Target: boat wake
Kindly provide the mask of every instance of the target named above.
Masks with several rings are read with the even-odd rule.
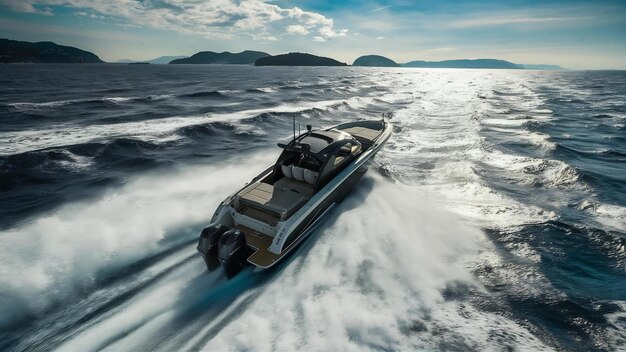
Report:
[[[225,195],[219,191],[231,189],[269,159],[258,156],[243,164],[234,159],[220,166],[195,167],[166,175],[156,175],[140,178],[90,204],[62,209],[53,216],[39,220],[4,236],[16,251],[9,261],[3,257],[2,268],[21,268],[28,280],[16,284],[9,272],[2,272],[3,296],[9,298],[2,310],[13,309],[12,318],[22,316],[22,337],[17,340],[18,348],[73,350],[173,350],[275,349],[304,348],[314,341],[317,347],[348,350],[364,348],[444,348],[448,346],[488,346],[505,342],[512,345],[542,345],[519,325],[498,315],[481,312],[469,304],[466,291],[482,292],[481,286],[471,275],[471,260],[486,243],[482,233],[456,215],[433,207],[427,195],[411,187],[397,184],[374,174],[365,177],[352,195],[347,198],[314,236],[301,247],[288,261],[272,271],[256,272],[249,270],[228,282],[220,271],[206,274],[203,261],[194,255],[197,233],[212,210],[205,208]],[[39,236],[42,245],[33,249],[25,239]],[[471,320],[482,319],[483,330],[476,331]],[[502,341],[492,340],[493,328],[502,333]],[[56,241],[45,241],[51,235]],[[10,321],[2,321],[5,329]]]

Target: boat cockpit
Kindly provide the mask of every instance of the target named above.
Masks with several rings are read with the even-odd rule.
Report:
[[[272,172],[260,180],[252,183],[239,192],[235,199],[235,209],[241,214],[263,222],[273,227],[280,221],[286,220],[305,204],[314,194],[331,180],[346,166],[360,154],[362,150],[361,143],[348,133],[334,129],[319,131],[309,131],[286,143],[277,143],[284,150],[273,167]]]

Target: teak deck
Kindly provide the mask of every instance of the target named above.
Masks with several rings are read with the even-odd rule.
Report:
[[[282,257],[282,255],[273,253],[269,251],[269,247],[271,246],[273,239],[272,237],[259,232],[255,230],[242,225],[236,225],[235,227],[244,233],[247,245],[256,249],[256,250],[248,259],[249,262],[261,267],[267,267],[271,265]]]

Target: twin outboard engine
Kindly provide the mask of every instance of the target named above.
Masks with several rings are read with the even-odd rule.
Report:
[[[221,224],[211,224],[203,229],[198,242],[197,249],[203,258],[210,272],[219,266],[219,262],[217,254],[218,248],[218,242],[223,233],[229,229]]]
[[[231,229],[219,224],[211,224],[202,230],[197,247],[197,249],[203,258],[209,271],[213,271],[221,264],[228,278],[232,278],[242,270],[250,253],[247,246],[244,233],[237,229]]]
[[[232,229],[225,232],[220,238],[218,246],[218,255],[219,261],[222,265],[227,277],[231,278],[240,272],[243,268],[250,253],[247,247],[244,233],[237,229]]]

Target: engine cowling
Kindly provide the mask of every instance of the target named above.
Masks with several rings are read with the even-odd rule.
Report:
[[[218,243],[221,237],[228,229],[228,228],[220,224],[211,224],[203,229],[198,242],[197,249],[200,254],[203,258],[209,271],[216,269],[219,265],[218,253]]]
[[[249,251],[247,247],[244,233],[237,229],[230,229],[221,235],[218,245],[218,258],[228,278],[231,278],[240,272],[243,268],[245,266]]]

